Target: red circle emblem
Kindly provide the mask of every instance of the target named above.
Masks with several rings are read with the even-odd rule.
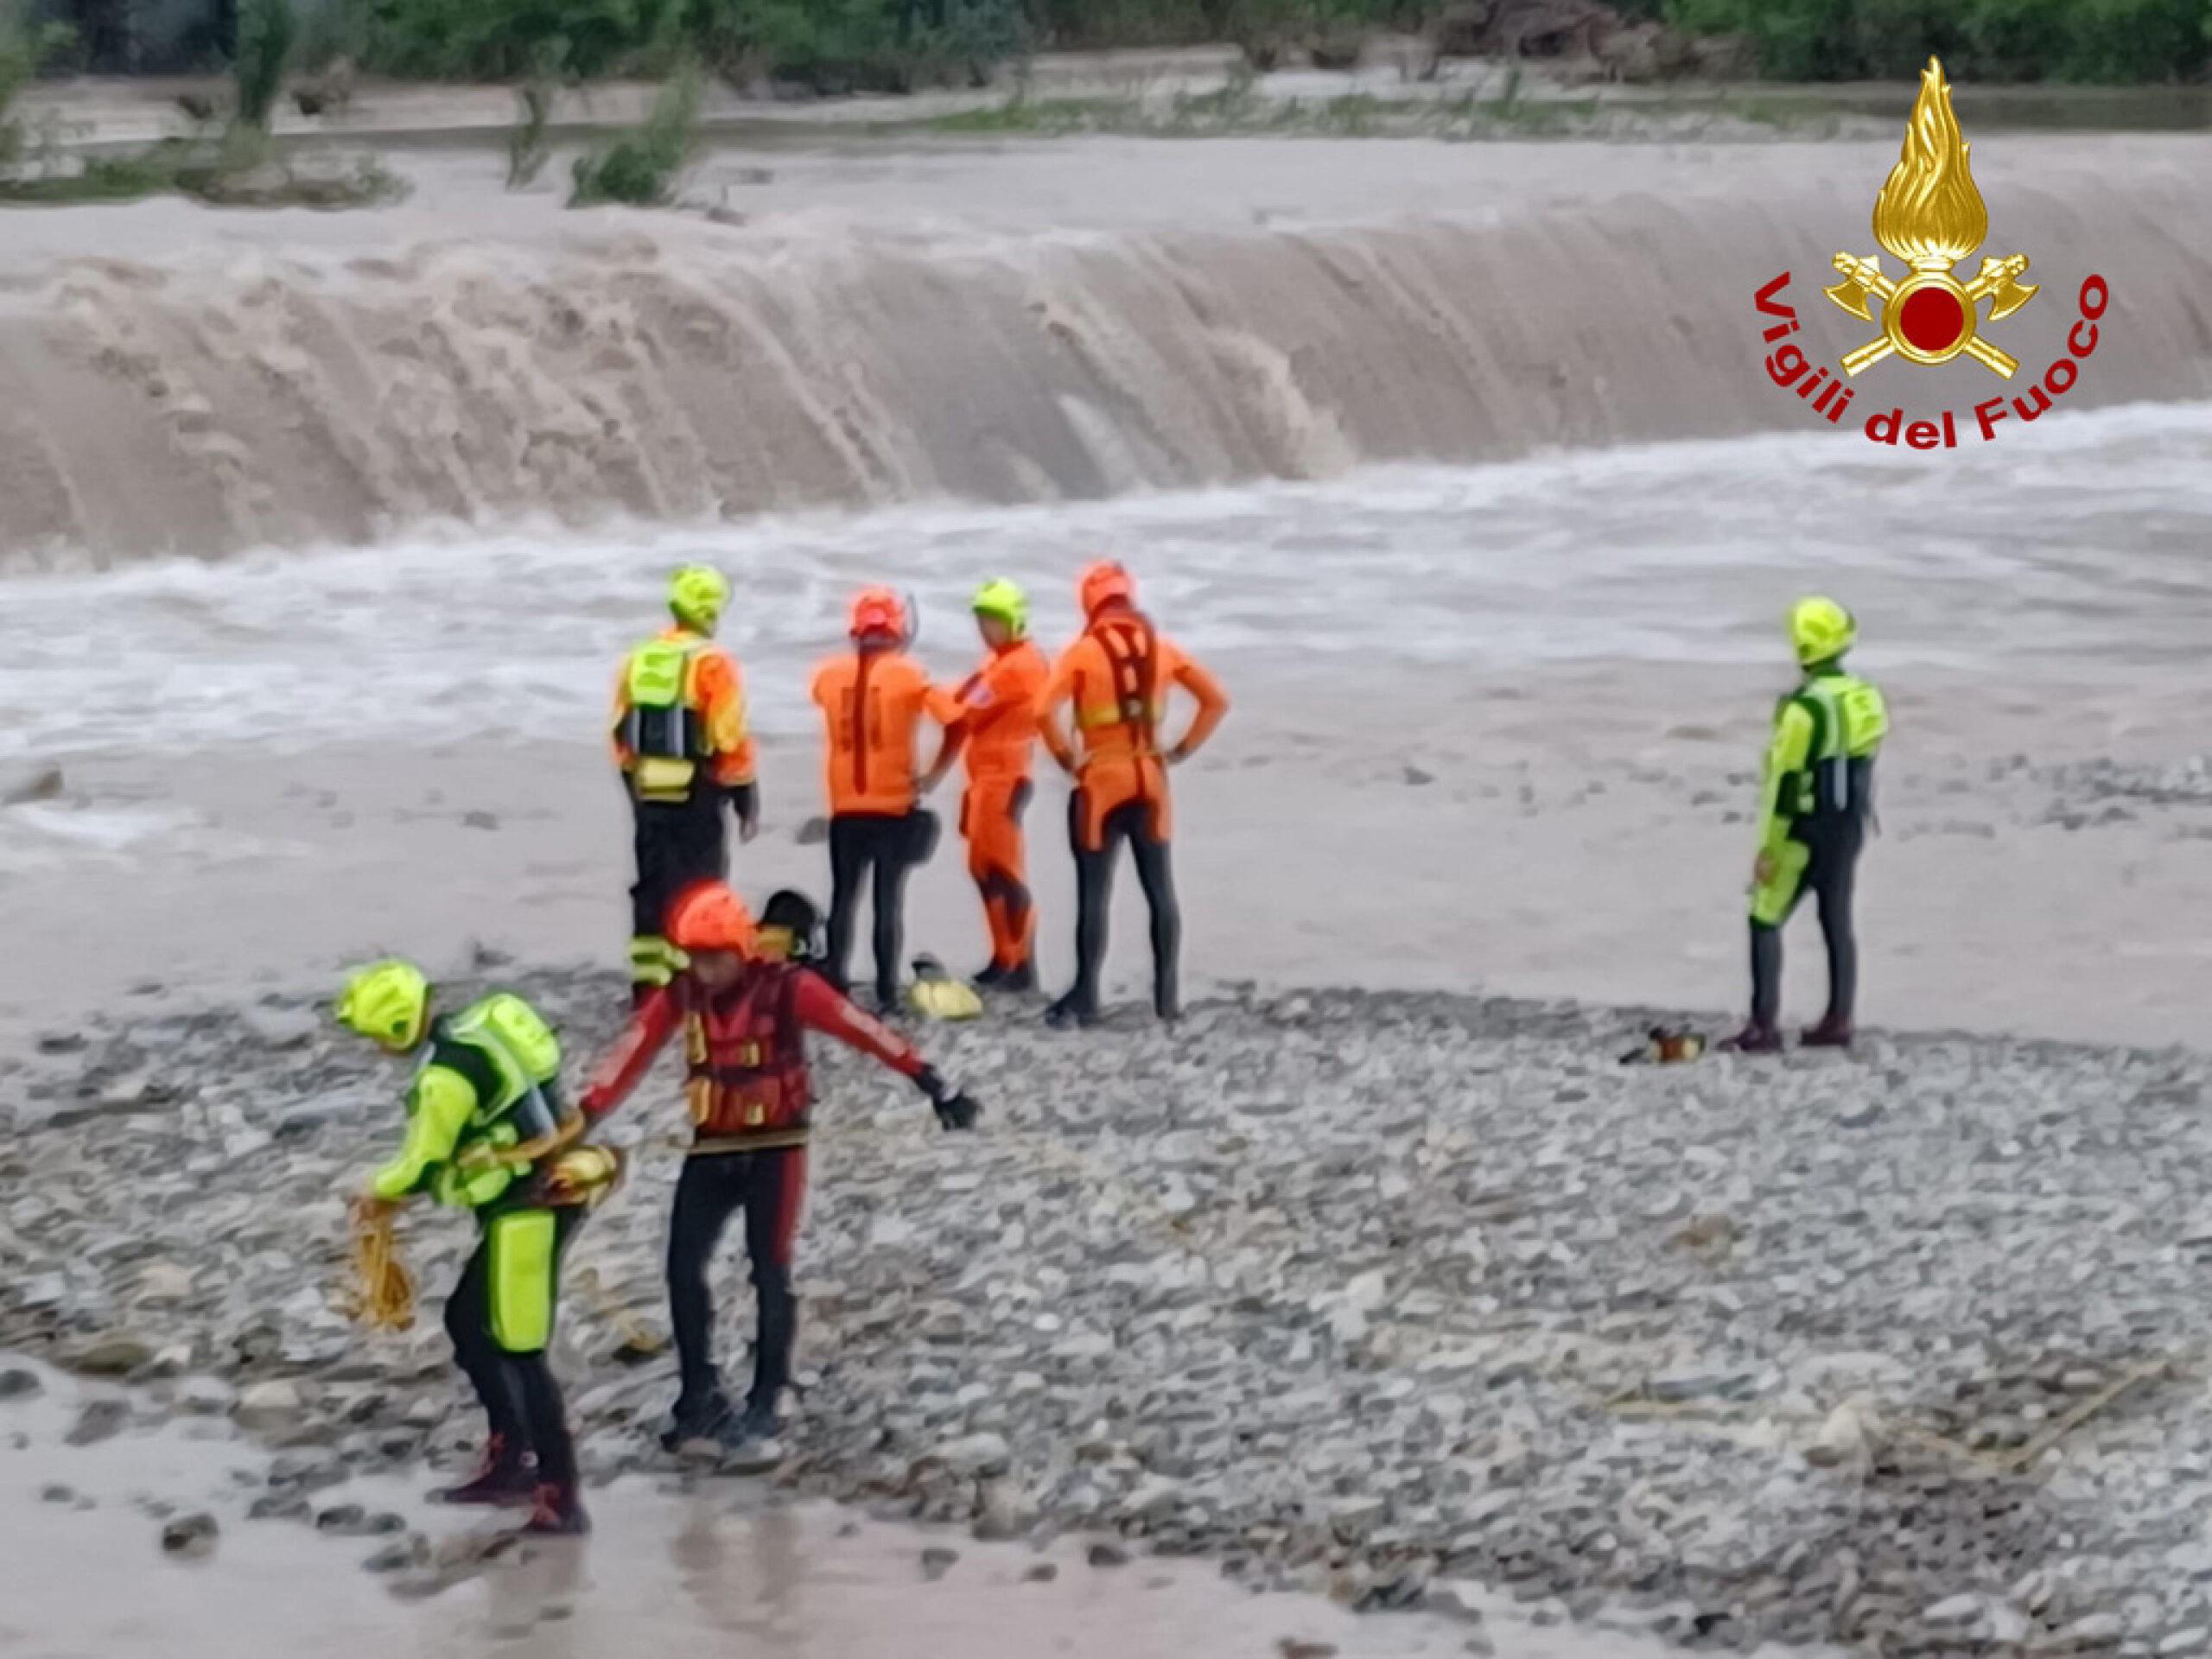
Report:
[[[1933,354],[1957,344],[1965,330],[1967,318],[1958,298],[1942,288],[1933,286],[1920,288],[1906,296],[1898,316],[1899,331],[1916,350]]]

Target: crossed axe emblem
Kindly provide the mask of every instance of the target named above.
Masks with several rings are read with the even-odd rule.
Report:
[[[1993,301],[1988,320],[1999,321],[2022,308],[2038,290],[2038,285],[2020,283],[2030,263],[2024,254],[1984,258],[1979,276],[1962,286],[1943,269],[1918,267],[1901,283],[1891,281],[1874,259],[1838,252],[1832,264],[1846,280],[1822,290],[1834,302],[1861,319],[1881,323],[1884,335],[1842,356],[1844,372],[1853,377],[1897,351],[1923,363],[1942,362],[1963,352],[2003,378],[2010,378],[2018,367],[2018,359],[1981,339],[1974,333],[1977,308],[1985,298]],[[1915,348],[1905,339],[1901,325],[1904,300],[1930,289],[1948,295],[1958,306],[1961,338],[1940,349]],[[1878,317],[1870,300],[1883,302]]]

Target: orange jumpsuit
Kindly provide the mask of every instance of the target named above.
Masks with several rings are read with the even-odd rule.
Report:
[[[1186,757],[1205,741],[1227,713],[1228,699],[1215,679],[1130,607],[1113,603],[1095,614],[1085,632],[1061,655],[1039,702],[1039,732],[1058,761],[1077,777],[1070,804],[1069,830],[1077,875],[1077,982],[1052,1009],[1052,1018],[1086,1022],[1096,1017],[1115,856],[1126,839],[1150,909],[1155,1011],[1164,1020],[1179,1013],[1179,912],[1174,894],[1169,853],[1172,818],[1166,766],[1158,733],[1170,686],[1181,686],[1198,702],[1192,725],[1170,753]],[[1071,701],[1082,751],[1079,761],[1058,724],[1058,710]]]
[[[1003,973],[1020,969],[1031,960],[1035,916],[1027,876],[1021,817],[1032,793],[1030,770],[1037,730],[1036,702],[1051,673],[1041,652],[1026,639],[995,650],[962,686],[958,697],[967,712],[969,734],[965,753],[969,784],[961,807],[961,831],[969,846],[969,871],[981,894],[992,945],[992,968]]]
[[[1081,804],[1073,824],[1081,850],[1101,849],[1106,818],[1125,806],[1143,805],[1146,835],[1162,842],[1172,836],[1172,812],[1165,765],[1156,735],[1171,685],[1180,685],[1198,701],[1198,709],[1179,747],[1189,753],[1205,742],[1228,711],[1228,699],[1217,681],[1172,641],[1158,634],[1142,616],[1122,606],[1103,612],[1058,660],[1039,703],[1039,732],[1060,764],[1076,772]],[[1058,710],[1071,701],[1082,751],[1079,762],[1057,724]]]
[[[855,651],[824,662],[815,673],[810,696],[825,717],[833,890],[828,928],[826,975],[842,991],[861,892],[871,875],[876,992],[880,1006],[895,1005],[899,982],[905,879],[914,864],[926,858],[933,844],[935,819],[920,809],[916,747],[925,715],[946,728],[946,760],[963,741],[963,708],[950,690],[933,684],[920,664],[895,649]]]

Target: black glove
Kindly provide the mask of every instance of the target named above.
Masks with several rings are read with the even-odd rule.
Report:
[[[724,798],[738,821],[741,830],[749,833],[757,830],[759,810],[759,791],[756,784],[747,784],[727,786],[723,791]]]
[[[935,1109],[942,1128],[948,1130],[973,1130],[982,1109],[977,1103],[962,1091],[935,1102]]]
[[[942,1077],[932,1066],[925,1065],[914,1080],[931,1101],[941,1128],[947,1130],[972,1130],[980,1115],[980,1106],[955,1084]]]

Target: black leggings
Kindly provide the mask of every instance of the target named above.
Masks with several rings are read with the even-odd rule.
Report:
[[[667,1274],[684,1403],[703,1403],[721,1389],[713,1352],[714,1311],[706,1273],[727,1223],[740,1208],[745,1211],[747,1249],[760,1312],[750,1405],[772,1408],[787,1382],[798,1315],[789,1273],[804,1184],[805,1149],[793,1147],[754,1152],[687,1157],[677,1185],[667,1254]]]
[[[702,781],[691,799],[682,803],[632,802],[636,879],[631,888],[632,941],[658,939],[664,931],[668,909],[674,899],[696,882],[726,879],[729,865],[722,791]]]
[[[1809,891],[1815,895],[1827,955],[1830,986],[1826,1023],[1848,1027],[1853,1015],[1858,974],[1858,957],[1853,917],[1855,867],[1864,843],[1865,820],[1856,816],[1809,820],[1800,826],[1797,836],[1811,854],[1791,908]],[[1754,920],[1751,925],[1751,952],[1753,989],[1751,1022],[1761,1028],[1772,1029],[1779,1019],[1783,969],[1782,925],[1769,926]]]
[[[488,1234],[482,1234],[445,1305],[443,1322],[459,1363],[484,1409],[492,1435],[534,1453],[540,1481],[572,1487],[577,1479],[575,1455],[562,1395],[542,1348],[524,1354],[504,1351],[493,1337],[489,1281],[491,1249]],[[559,1256],[584,1215],[582,1210],[565,1209],[556,1211],[556,1275]]]
[[[1103,821],[1100,849],[1088,852],[1082,844],[1083,798],[1079,790],[1070,798],[1069,830],[1077,875],[1077,982],[1065,1001],[1082,1014],[1096,1014],[1099,1005],[1099,982],[1106,948],[1114,869],[1121,843],[1127,841],[1149,910],[1155,1011],[1161,1019],[1174,1019],[1179,1010],[1178,961],[1180,930],[1179,911],[1174,893],[1169,842],[1152,836],[1147,804],[1133,801],[1108,812]]]
[[[832,897],[827,931],[828,977],[841,991],[848,987],[847,969],[863,882],[872,870],[873,939],[876,995],[884,1007],[895,1006],[900,978],[904,886],[913,863],[919,826],[915,813],[899,815],[841,814],[830,818],[830,845],[832,869]]]

